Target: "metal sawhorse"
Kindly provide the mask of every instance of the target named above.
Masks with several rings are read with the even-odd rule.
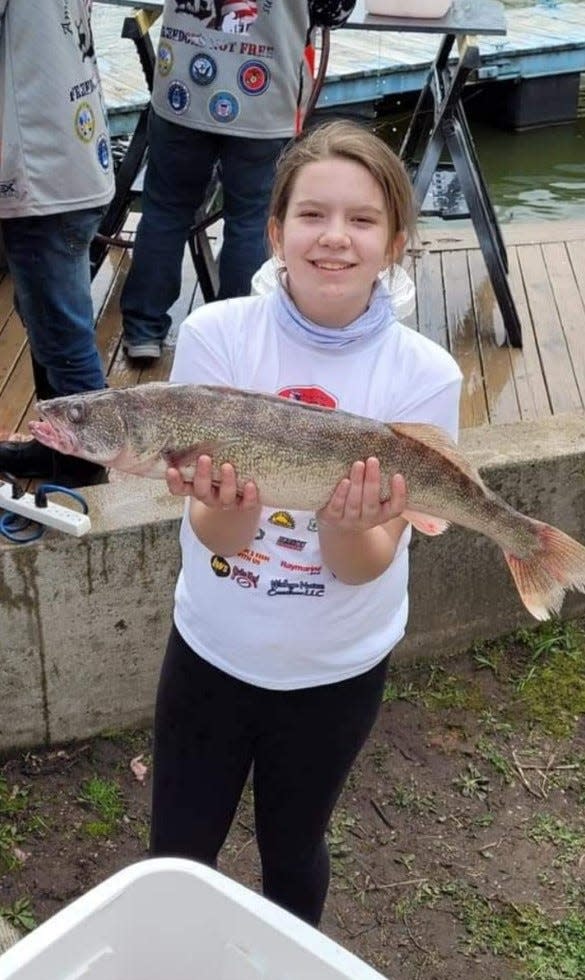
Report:
[[[514,347],[522,347],[521,326],[507,277],[508,265],[506,249],[473,142],[462,101],[463,90],[472,72],[478,68],[480,60],[478,45],[474,35],[505,35],[506,29],[503,4],[496,0],[455,0],[444,18],[431,19],[384,17],[365,14],[362,0],[358,0],[354,13],[347,24],[348,28],[442,34],[443,38],[420,96],[399,153],[411,173],[417,205],[422,214],[437,214],[444,218],[471,217],[501,313],[509,342]],[[440,163],[441,155],[446,148],[452,162],[446,166]],[[458,60],[454,65],[448,61],[457,40]]]

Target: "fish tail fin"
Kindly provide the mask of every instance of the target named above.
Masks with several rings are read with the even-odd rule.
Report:
[[[560,610],[565,593],[569,588],[585,592],[585,547],[557,528],[538,521],[531,521],[540,547],[531,555],[525,558],[520,558],[504,550],[504,554],[522,601],[531,614],[537,619],[544,620]]]

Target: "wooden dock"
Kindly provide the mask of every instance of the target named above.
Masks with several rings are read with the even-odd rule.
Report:
[[[372,103],[388,96],[398,96],[420,90],[437,49],[438,39],[433,35],[343,29],[332,33],[328,72],[317,107],[329,110],[352,105]],[[585,2],[565,2],[555,3],[540,3],[526,8],[510,7],[506,9],[507,33],[505,37],[479,37],[481,64],[478,74],[480,80],[507,80],[571,74],[585,71]],[[128,132],[135,126],[137,112],[148,103],[149,94],[133,44],[120,36],[123,19],[131,13],[128,0],[95,0],[93,18],[96,49],[113,134]],[[156,48],[160,29],[160,19],[151,27],[151,35]]]
[[[463,427],[543,419],[559,413],[585,411],[585,285],[581,271],[585,266],[585,223],[550,223],[535,225],[508,225],[503,229],[508,248],[511,287],[523,327],[523,350],[511,349],[505,343],[503,326],[479,248],[471,230],[422,228],[417,246],[407,256],[404,264],[416,282],[417,309],[408,323],[450,350],[465,374],[460,418]],[[124,386],[168,378],[177,330],[184,317],[202,301],[189,254],[184,259],[182,294],[172,310],[173,325],[160,361],[142,371],[130,365],[121,350],[120,292],[131,260],[128,251],[111,248],[94,282],[93,291],[98,343],[111,386]],[[0,434],[27,433],[27,421],[34,416],[33,382],[25,335],[13,305],[10,277],[5,273],[0,282]],[[128,227],[130,235],[137,218],[132,215]]]

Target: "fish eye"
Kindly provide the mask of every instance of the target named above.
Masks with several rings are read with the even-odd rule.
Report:
[[[75,403],[67,409],[67,418],[69,422],[76,423],[81,422],[84,418],[86,413],[85,408],[81,403]]]

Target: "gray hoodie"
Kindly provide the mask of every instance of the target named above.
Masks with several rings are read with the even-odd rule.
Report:
[[[307,0],[165,0],[152,101],[156,113],[167,120],[189,128],[254,138],[287,138],[300,128],[302,110],[309,96],[312,80],[305,54],[309,20]]]
[[[0,0],[0,218],[50,214],[106,205],[114,195],[114,177],[106,115],[93,45],[90,23],[91,0]]]

